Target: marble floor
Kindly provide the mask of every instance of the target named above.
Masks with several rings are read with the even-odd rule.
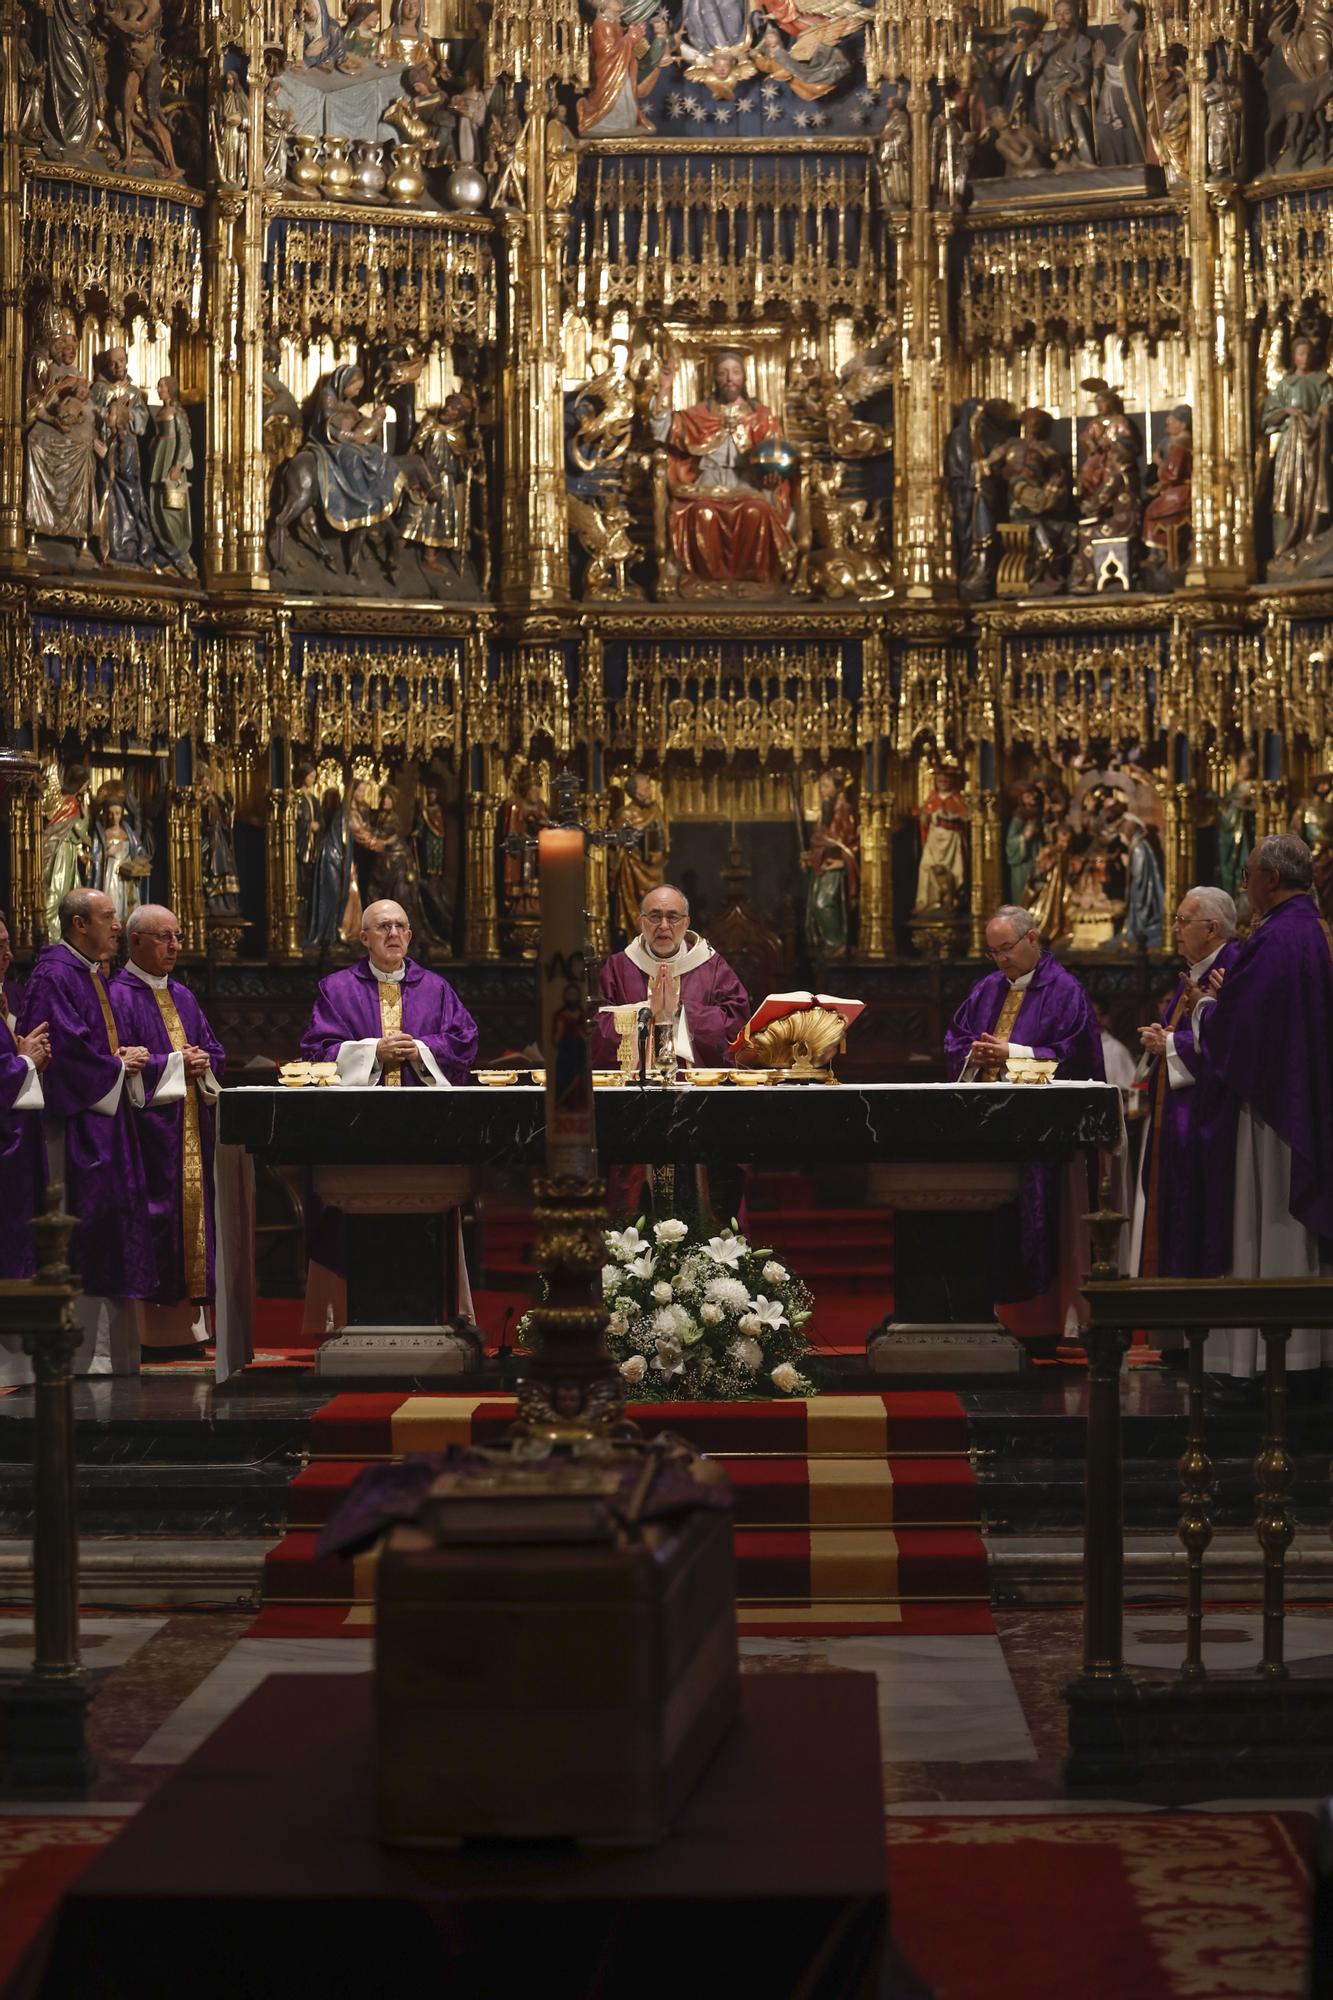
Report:
[[[996,1613],[996,1635],[772,1638],[741,1637],[742,1668],[747,1672],[834,1670],[872,1672],[878,1684],[885,1808],[895,1812],[1008,1810],[1058,1812],[1085,1809],[1063,1789],[1064,1687],[1078,1669],[1081,1615],[1067,1606]],[[91,1796],[98,1806],[134,1808],[270,1673],[350,1673],[369,1669],[372,1648],[366,1638],[249,1638],[246,1612],[100,1614],[83,1621],[84,1659],[95,1680],[89,1730],[100,1773]],[[1184,1636],[1181,1612],[1152,1607],[1126,1613],[1126,1663],[1144,1673],[1170,1673],[1179,1661]],[[1257,1610],[1221,1604],[1209,1620],[1205,1661],[1212,1675],[1246,1674],[1258,1657],[1261,1627]],[[1333,1673],[1333,1615],[1295,1613],[1287,1620],[1287,1653],[1293,1675]],[[25,1666],[32,1635],[28,1617],[0,1615],[0,1672]],[[1162,1803],[1148,1794],[1119,1801],[1094,1800],[1088,1810]]]

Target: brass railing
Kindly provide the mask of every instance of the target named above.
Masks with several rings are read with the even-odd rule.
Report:
[[[1318,1748],[1314,1764],[1325,1764],[1333,1750],[1326,1728],[1333,1720],[1333,1681],[1289,1678],[1284,1656],[1285,1562],[1297,1525],[1289,1502],[1295,1472],[1287,1435],[1287,1344],[1293,1327],[1333,1328],[1333,1279],[1123,1279],[1102,1263],[1084,1289],[1091,1315],[1084,1339],[1089,1365],[1084,1542],[1084,1638],[1082,1671],[1066,1693],[1070,1712],[1068,1778],[1074,1784],[1203,1769],[1213,1748],[1218,1766],[1240,1748],[1265,1769],[1294,1762],[1299,1741]],[[1172,1683],[1137,1684],[1125,1672],[1123,1646],[1124,1527],[1121,1434],[1121,1365],[1135,1330],[1182,1335],[1188,1349],[1185,1444],[1179,1463],[1181,1486],[1178,1534],[1186,1555],[1186,1635],[1179,1677]],[[1263,1635],[1255,1679],[1209,1689],[1203,1660],[1205,1556],[1213,1534],[1213,1471],[1204,1431],[1204,1343],[1210,1329],[1257,1327],[1264,1347],[1262,1444],[1255,1460],[1256,1532],[1263,1556]],[[1282,1682],[1287,1725],[1258,1714],[1264,1692],[1275,1695]]]

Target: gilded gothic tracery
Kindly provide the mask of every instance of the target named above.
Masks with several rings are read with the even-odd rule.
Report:
[[[343,948],[342,913],[319,888],[351,871],[409,901],[427,949],[485,963],[530,950],[533,911],[520,848],[570,768],[593,817],[641,836],[593,876],[598,936],[618,936],[632,885],[684,870],[705,915],[745,906],[791,965],[968,952],[987,903],[1025,897],[1067,949],[1162,948],[1162,907],[1190,880],[1230,882],[1257,834],[1298,824],[1318,849],[1332,898],[1333,377],[1330,373],[1333,36],[1318,0],[1246,13],[1167,0],[934,8],[919,0],[271,0],[7,0],[0,216],[6,368],[0,426],[0,670],[18,758],[8,800],[11,930],[38,943],[53,881],[106,875],[126,898],[152,876],[181,912],[188,949],[221,962],[313,963]]]

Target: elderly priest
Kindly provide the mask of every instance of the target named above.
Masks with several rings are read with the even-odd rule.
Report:
[[[1312,898],[1312,852],[1298,835],[1262,839],[1250,854],[1244,878],[1256,926],[1230,968],[1208,975],[1217,1000],[1198,1009],[1198,1028],[1205,1058],[1234,1102],[1237,1119],[1230,1275],[1239,1278],[1310,1277],[1333,1262],[1333,933]],[[1253,1328],[1213,1331],[1203,1358],[1217,1390],[1251,1379],[1264,1367],[1259,1337]],[[1313,1371],[1333,1361],[1333,1336],[1297,1327],[1287,1341],[1287,1368],[1293,1372]]]
[[[127,1043],[145,1046],[150,1054],[133,1095],[157,1263],[158,1287],[141,1309],[141,1341],[157,1350],[187,1346],[209,1334],[202,1311],[214,1300],[214,1112],[226,1055],[191,991],[172,977],[181,943],[176,914],[166,906],[143,904],[131,912],[127,925],[128,963],[110,981],[110,997],[119,1033]]]
[[[336,1062],[342,1083],[349,1086],[442,1087],[466,1083],[478,1042],[478,1027],[447,980],[407,956],[412,934],[406,913],[398,903],[382,899],[365,908],[360,933],[367,958],[323,978],[300,1050],[306,1059]],[[346,1316],[342,1215],[316,1201],[311,1206],[308,1277],[303,1319],[304,1331],[319,1335]],[[456,1302],[470,1317],[471,1301],[465,1266],[460,1253]]]
[[[750,1016],[749,996],[734,972],[703,938],[689,928],[689,903],[680,889],[665,883],[647,893],[640,907],[640,933],[627,948],[608,959],[600,971],[602,1002],[594,1038],[594,1062],[616,1067],[619,1038],[616,1014],[649,1003],[656,1022],[676,1021],[676,1050],[687,1063],[715,1064],[727,1061],[728,1045]]]
[[[342,1083],[351,1086],[445,1086],[466,1081],[477,1048],[478,1028],[449,982],[407,956],[412,934],[405,910],[393,901],[378,901],[365,909],[360,934],[368,956],[353,966],[332,973],[321,981],[312,1017],[301,1044],[303,1058],[336,1062]]]
[[[1092,1005],[1079,980],[1045,951],[1031,912],[1013,905],[1001,907],[986,925],[986,952],[997,968],[979,981],[957,1011],[945,1036],[946,1068],[951,1079],[966,1073],[983,1082],[1002,1081],[1009,1058],[1054,1061],[1057,1079],[1104,1080],[1098,1024]],[[1081,1160],[1074,1160],[1068,1170],[1047,1161],[1026,1164],[1018,1199],[996,1212],[993,1256],[997,1304],[1038,1303],[1022,1316],[1022,1331],[1038,1338],[1058,1337],[1077,1321],[1076,1303],[1084,1268],[1081,1251],[1083,1203],[1088,1193]]]
[[[1235,1101],[1220,1088],[1195,1034],[1196,1009],[1213,968],[1228,969],[1243,949],[1236,937],[1237,914],[1233,899],[1222,889],[1201,885],[1186,891],[1173,924],[1174,938],[1187,967],[1161,1009],[1158,1020],[1140,1029],[1140,1039],[1149,1064],[1146,1082],[1147,1126],[1133,1214],[1129,1270],[1143,1277],[1215,1277],[1227,1274],[1231,1253],[1231,1213],[1236,1131]]]
[[[138,1313],[133,1303],[154,1296],[158,1275],[131,1087],[150,1061],[146,1046],[122,1041],[100,965],[114,949],[120,926],[111,898],[90,888],[68,890],[59,903],[60,941],[43,949],[25,986],[18,1025],[23,1036],[48,1023],[52,1062],[43,1077],[49,1166],[52,1178],[63,1181],[66,1209],[78,1219],[69,1254],[84,1289],[74,1309],[82,1337],[74,1368],[85,1373],[131,1373],[138,1363]]]

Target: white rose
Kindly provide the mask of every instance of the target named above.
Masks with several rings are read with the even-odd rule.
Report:
[[[798,1372],[790,1363],[782,1363],[771,1371],[771,1380],[780,1391],[787,1394],[793,1393],[799,1385],[800,1379]]]
[[[635,1385],[643,1380],[647,1367],[646,1358],[641,1354],[633,1354],[620,1364],[620,1372],[625,1381]]]
[[[627,1327],[627,1322],[624,1315],[618,1312],[614,1312],[609,1315],[606,1329],[611,1336],[620,1337],[625,1334]]]
[[[738,1322],[738,1329],[741,1334],[752,1338],[760,1333],[762,1323],[757,1315],[752,1311],[741,1316]]]
[[[747,1372],[753,1373],[762,1365],[763,1357],[762,1349],[757,1341],[749,1338],[738,1338],[732,1342],[728,1351],[730,1356],[737,1366]]]
[[[668,1219],[656,1224],[653,1232],[656,1242],[660,1245],[669,1245],[683,1241],[688,1232],[687,1225],[679,1219]]]
[[[777,1285],[787,1280],[789,1273],[781,1263],[771,1260],[762,1267],[762,1277],[765,1283],[772,1285]]]
[[[604,1295],[609,1295],[621,1288],[623,1281],[623,1274],[619,1266],[615,1264],[609,1264],[602,1267],[602,1286]]]
[[[673,1295],[671,1283],[664,1281],[659,1281],[652,1287],[652,1299],[659,1304],[667,1304],[671,1302]]]
[[[724,1314],[721,1307],[711,1302],[707,1302],[700,1308],[700,1316],[705,1325],[716,1326],[724,1320]]]

